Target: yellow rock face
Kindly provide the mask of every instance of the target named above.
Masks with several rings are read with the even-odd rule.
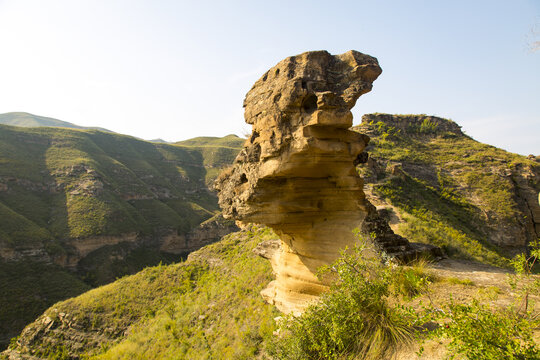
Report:
[[[352,229],[360,224],[367,213],[362,180],[356,172],[354,162],[370,140],[367,136],[348,130],[352,125],[351,109],[359,96],[370,91],[381,70],[375,58],[353,51],[334,56],[325,51],[305,53],[285,59],[263,75],[248,93],[244,102],[246,123],[253,125],[252,134],[236,159],[233,167],[222,173],[215,183],[224,216],[245,222],[267,224],[280,236],[282,243],[271,262],[277,278],[262,294],[284,312],[300,312],[325,289],[326,285],[317,278],[316,273],[319,266],[331,264],[338,256],[341,249],[354,244]]]

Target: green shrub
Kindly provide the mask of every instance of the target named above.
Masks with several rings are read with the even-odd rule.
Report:
[[[427,133],[431,134],[432,133],[436,133],[436,132],[438,128],[438,124],[435,122],[426,117],[427,118],[424,118],[419,128],[419,132],[422,133]]]
[[[429,262],[423,259],[419,259],[408,266],[399,267],[395,267],[392,277],[392,286],[396,295],[402,295],[407,300],[412,299],[428,291],[428,287],[435,279],[434,275],[429,274],[426,268]]]
[[[481,304],[477,299],[470,304],[450,303],[445,309],[449,317],[449,321],[439,328],[438,332],[440,336],[451,339],[448,348],[453,352],[452,359],[459,355],[471,360],[510,359],[540,359],[540,350],[532,338],[534,326],[538,326],[538,322],[527,316],[521,316],[511,308],[496,310],[486,305]]]
[[[366,245],[361,245],[348,252],[344,252],[334,265],[326,269],[336,276],[336,280],[328,292],[322,295],[320,301],[310,307],[299,317],[288,315],[281,324],[281,335],[274,350],[276,358],[285,359],[386,359],[394,353],[402,346],[411,342],[413,337],[412,316],[411,311],[392,301],[392,277],[394,267],[383,264],[380,258],[366,256],[367,250]]]

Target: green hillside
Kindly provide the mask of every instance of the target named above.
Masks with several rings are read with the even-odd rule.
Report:
[[[11,262],[0,262],[0,310],[0,341],[1,349],[5,348],[12,337],[17,335],[29,322],[33,320],[52,304],[70,297],[76,296],[92,288],[75,275],[56,265],[46,264],[42,262],[23,261]]]
[[[476,141],[463,133],[458,125],[450,120],[424,115],[404,115],[371,114],[363,116],[361,125],[355,129],[370,136],[371,140],[366,150],[371,158],[368,163],[360,166],[359,170],[366,183],[366,190],[375,204],[395,211],[402,221],[398,231],[412,241],[430,243],[441,247],[450,256],[473,259],[499,266],[508,266],[508,259],[525,250],[528,244],[540,237],[540,208],[538,202],[538,193],[540,189],[540,163],[538,158],[521,156]]]
[[[5,233],[2,241],[11,246],[21,246],[29,242],[46,242],[70,238],[74,239],[100,235],[116,235],[133,232],[150,234],[160,227],[168,227],[184,231],[216,214],[218,210],[215,196],[207,190],[207,168],[219,168],[231,162],[239,149],[214,147],[208,156],[198,148],[145,142],[131,137],[92,130],[81,131],[53,128],[24,128],[0,126],[0,186],[5,190],[0,192],[0,210],[9,220],[0,224],[0,230]]]
[[[175,144],[184,146],[203,147],[218,147],[216,146],[224,147],[237,148],[242,146],[246,139],[239,138],[238,136],[231,134],[221,138],[217,137],[198,137],[182,141],[176,142]]]
[[[0,114],[0,124],[16,126],[23,127],[60,127],[64,128],[85,129],[91,129],[104,131],[109,132],[111,131],[103,128],[95,127],[86,127],[80,126],[64,121],[52,118],[34,115],[29,113],[21,112],[12,112],[8,113]]]
[[[254,359],[269,341],[275,328],[274,318],[280,314],[272,306],[265,303],[259,293],[273,277],[269,262],[253,253],[253,249],[262,241],[276,237],[268,228],[253,228],[248,231],[230,234],[221,241],[194,252],[185,263],[148,268],[136,274],[62,302],[49,309],[32,325],[25,329],[20,341],[32,346],[32,354],[41,358],[67,359],[71,356],[98,359]]]
[[[206,181],[209,184],[216,178],[220,171],[223,163],[231,164],[246,140],[234,135],[228,135],[222,138],[214,137],[198,137],[183,141],[177,142],[174,144],[196,150],[203,154],[204,164],[207,170]]]
[[[287,344],[279,344],[277,321],[284,317],[273,306],[264,302],[259,292],[273,279],[269,261],[258,256],[254,251],[258,244],[277,238],[273,231],[263,227],[251,227],[246,230],[228,235],[220,241],[192,253],[185,263],[153,267],[54,305],[27,327],[4,354],[6,359],[75,359],[108,360],[135,359],[139,360],[202,359],[305,359],[292,353],[284,357],[272,357],[277,346],[291,346]],[[503,293],[505,273],[496,285],[485,286],[475,283],[475,273],[462,274],[463,269],[458,270],[464,279],[434,273],[420,266],[411,268],[387,267],[392,270],[393,281],[408,296],[398,297],[394,293],[383,295],[399,302],[399,314],[410,317],[421,315],[425,305],[434,300],[437,305],[449,300],[449,294],[456,294],[460,303],[481,295],[486,303],[503,300],[503,304],[508,303],[508,295]],[[304,341],[317,335],[317,329],[331,321],[337,321],[329,327],[335,329],[332,337],[339,339],[347,336],[339,330],[345,329],[350,316],[339,317],[340,311],[348,307],[337,304],[335,308],[327,309],[325,314],[339,314],[334,318],[317,324],[317,314],[312,312],[313,323],[306,327],[314,333],[296,334]],[[440,355],[440,349],[447,341],[436,340],[429,344],[426,352],[434,352]],[[404,349],[404,359],[416,359],[415,353],[419,345],[412,344],[412,348]],[[429,297],[424,296],[427,280],[430,284]],[[370,312],[375,310],[366,306],[357,310]],[[293,340],[291,350],[300,351]],[[341,358],[335,355],[314,358]],[[341,293],[333,298],[343,298]],[[368,300],[371,293],[363,296]]]
[[[22,326],[54,302],[78,294],[92,286],[103,284],[122,276],[136,272],[149,265],[179,261],[185,254],[162,243],[167,236],[183,236],[219,213],[216,197],[207,185],[220,170],[232,162],[240,148],[215,146],[203,148],[145,142],[132,137],[94,130],[80,130],[46,127],[28,128],[0,125],[0,265],[14,270],[18,266],[41,271],[27,271],[19,277],[0,279],[11,292],[0,298],[0,306],[7,311],[0,313],[0,345],[21,330]],[[63,283],[48,282],[39,274],[42,270],[72,279]],[[14,308],[34,297],[39,300],[23,315]],[[42,290],[45,285],[55,296],[45,296]],[[34,290],[27,286],[33,281],[37,282]]]

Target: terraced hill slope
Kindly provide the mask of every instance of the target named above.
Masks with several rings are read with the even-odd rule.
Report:
[[[150,143],[127,136],[93,130],[76,130],[49,127],[27,128],[0,125],[0,262],[3,270],[0,275],[0,342],[4,342],[49,305],[61,299],[78,294],[92,286],[104,284],[124,275],[136,272],[146,266],[178,260],[187,253],[215,241],[235,228],[234,223],[225,221],[220,217],[216,198],[207,185],[218,170],[232,162],[243,140],[235,136],[208,139],[205,147]],[[42,276],[44,272],[53,273],[68,280],[62,282],[48,281]],[[38,299],[29,307],[20,305],[32,303],[29,299]],[[226,146],[218,145],[225,140]]]

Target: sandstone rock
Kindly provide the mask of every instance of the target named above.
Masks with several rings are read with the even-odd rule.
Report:
[[[359,96],[370,91],[381,70],[375,58],[353,51],[334,56],[325,51],[314,51],[287,58],[265,73],[249,91],[244,102],[246,123],[253,125],[252,134],[236,159],[233,167],[222,173],[215,183],[224,216],[245,222],[261,223],[270,226],[281,238],[281,247],[272,262],[277,279],[264,292],[268,300],[284,312],[300,312],[327,287],[315,274],[319,266],[331,264],[339,255],[340,249],[353,245],[356,240],[351,230],[360,224],[367,212],[362,180],[358,175],[354,165],[369,140],[367,136],[348,130],[352,125],[351,110]]]

